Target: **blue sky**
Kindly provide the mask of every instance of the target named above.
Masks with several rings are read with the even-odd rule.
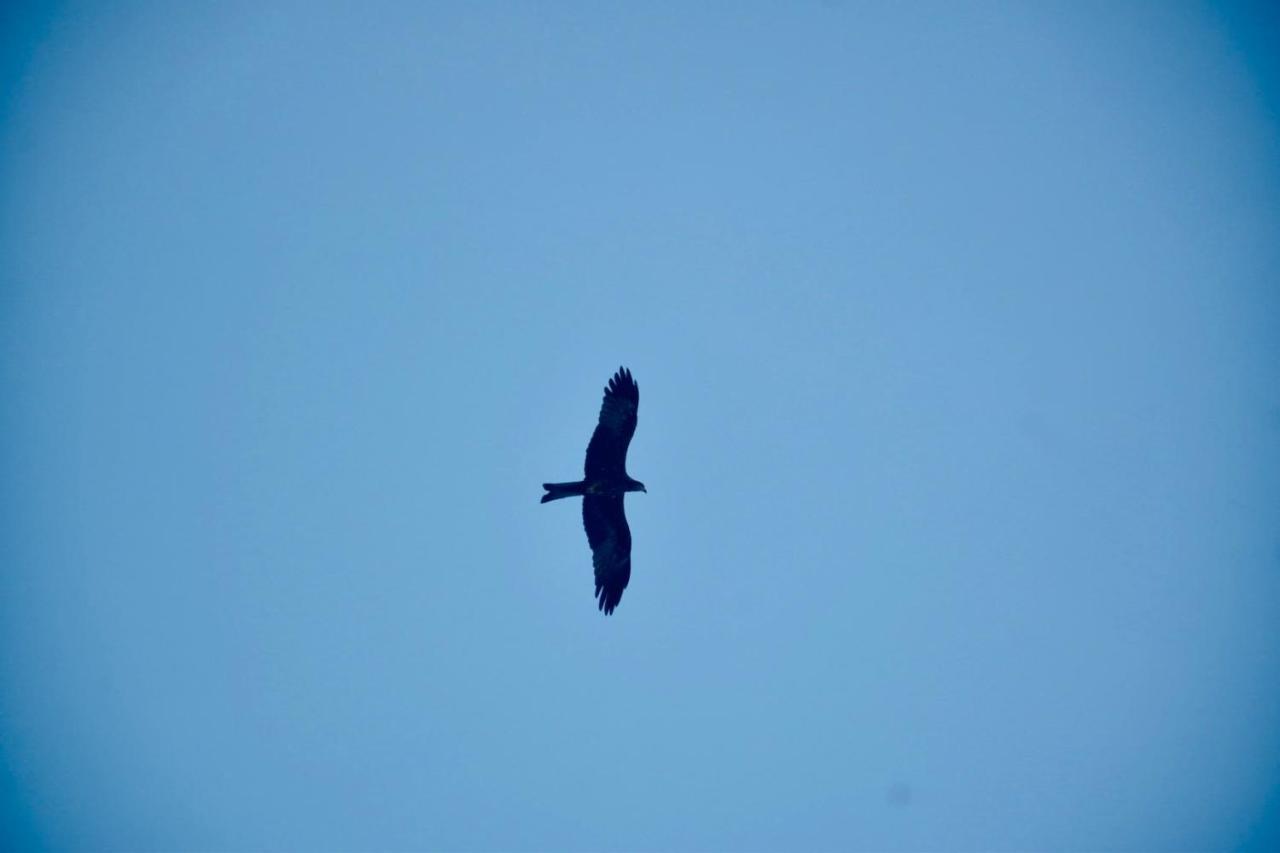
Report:
[[[31,849],[884,850],[1266,849],[1280,843],[1280,241],[1276,17],[1261,4],[455,4],[17,4],[4,12],[0,96],[0,489],[0,763],[6,846]],[[634,539],[632,583],[613,617],[597,613],[578,506],[538,503],[541,481],[576,478],[608,375],[626,363],[643,390],[629,468],[650,490],[626,500]]]

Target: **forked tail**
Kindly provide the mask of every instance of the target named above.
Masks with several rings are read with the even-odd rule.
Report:
[[[558,499],[567,497],[583,495],[585,485],[583,481],[559,483],[544,483],[542,487],[548,491],[542,496],[540,502],[544,503]]]

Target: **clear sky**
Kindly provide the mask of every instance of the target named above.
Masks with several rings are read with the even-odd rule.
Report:
[[[0,823],[7,847],[79,850],[1001,850],[1206,850],[1280,847],[1280,28],[1265,4],[1107,3],[320,3],[6,3],[0,27]],[[540,482],[577,478],[606,379],[622,363],[633,369],[643,400],[628,467],[649,489],[626,500],[634,539],[632,583],[612,618],[597,612],[578,501],[539,505]]]

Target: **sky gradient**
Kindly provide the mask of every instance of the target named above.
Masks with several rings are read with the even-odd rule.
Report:
[[[1218,850],[1280,847],[1280,28],[1265,4],[613,4],[328,4],[11,3],[0,19],[0,549],[0,826],[7,848],[74,850],[940,850]],[[539,505],[540,482],[577,478],[607,377],[625,363],[642,389],[628,469],[649,491],[626,498],[634,542],[632,583],[612,618],[597,613],[578,501]]]

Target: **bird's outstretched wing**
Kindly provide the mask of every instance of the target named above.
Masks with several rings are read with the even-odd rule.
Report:
[[[629,581],[631,569],[631,534],[625,517],[623,496],[585,495],[583,501],[583,523],[592,552],[595,580],[595,592],[599,609],[610,615],[618,604]]]
[[[619,368],[606,387],[597,425],[587,448],[585,463],[586,481],[619,479],[624,475],[626,453],[636,428],[639,397],[638,387],[627,368]]]

